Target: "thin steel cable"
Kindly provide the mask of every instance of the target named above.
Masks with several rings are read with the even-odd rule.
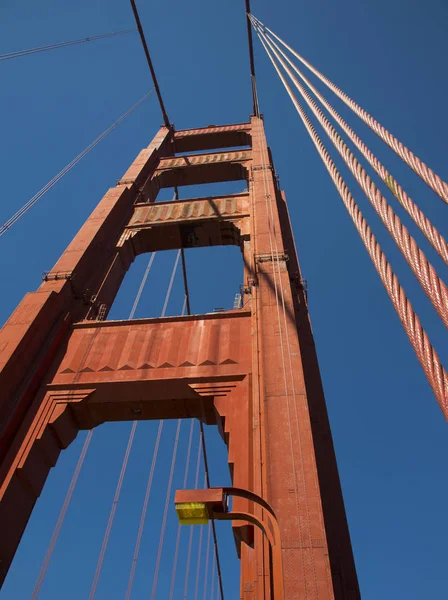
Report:
[[[174,281],[177,270],[178,265],[181,254],[181,253],[180,249],[178,251],[170,280],[165,299],[161,314],[161,318],[165,316]]]
[[[108,521],[93,581],[89,596],[89,600],[93,600],[95,596],[108,544],[118,502],[121,494],[121,490],[128,464],[129,458],[133,443],[138,422],[135,420],[132,425],[124,458],[111,509],[109,515]],[[129,315],[129,319],[132,319],[138,306],[146,282],[153,262],[155,257],[155,253],[153,253],[150,258],[141,283]],[[133,571],[135,571],[135,564],[137,559],[134,554],[134,559],[131,568],[130,584],[132,587],[133,575]],[[157,451],[154,452],[157,458],[158,447],[162,428],[160,424],[156,443]],[[128,582],[128,589],[130,594],[129,584]]]
[[[152,485],[153,477],[159,450],[160,439],[164,422],[162,419],[159,425],[149,476],[144,499],[136,542],[126,594],[126,600],[130,599],[133,583],[135,576],[136,566],[139,555],[141,543]],[[172,284],[176,272],[178,261],[178,257],[173,268],[170,283],[167,290],[161,316],[163,317],[172,291]],[[146,281],[147,277],[156,253],[153,253],[148,263],[147,268],[143,277]],[[141,285],[136,297],[141,297],[143,289]],[[131,314],[135,313],[136,306],[134,301],[135,308],[132,308]]]
[[[126,450],[122,464],[121,470],[112,505],[99,557],[94,577],[89,596],[89,600],[93,600],[95,596],[104,559],[117,507],[128,463],[138,421],[134,421],[130,433]]]
[[[146,488],[145,494],[137,536],[128,584],[126,594],[126,600],[130,600],[133,583],[135,575],[136,566],[140,550],[141,543],[151,491],[155,468],[157,461],[162,431],[164,423],[162,419],[159,423],[157,435],[154,449],[151,464],[150,471]]]
[[[180,523],[178,523],[173,564],[169,597],[169,600],[173,600],[174,592],[177,570],[177,566],[179,550],[181,531],[181,527]],[[194,419],[191,419],[190,430],[185,464],[183,485],[183,489],[186,489],[188,478],[189,469],[190,463],[191,451],[194,427]]]
[[[211,581],[211,589],[210,600],[214,600],[215,594],[215,579],[216,561],[215,556],[213,556],[212,570]]]
[[[93,41],[101,39],[123,35],[135,31],[135,29],[125,30],[92,36],[75,40],[67,41],[34,48],[3,54],[0,55],[0,61],[3,61],[33,54],[69,46]]]
[[[146,94],[124,114],[102,133],[67,165],[18,211],[0,227],[0,237],[9,229],[41,198],[77,164],[101,141],[141,104],[152,94],[154,90],[152,90]]]
[[[283,74],[280,70],[268,48],[262,41],[264,47],[272,63],[306,128],[363,242],[390,298],[427,377],[429,383],[446,418],[448,419],[448,374],[442,366],[437,355],[412,306],[368,224],[326,149],[301,105],[293,93]]]
[[[198,546],[198,552],[197,559],[196,574],[195,587],[194,600],[198,600],[199,579],[201,563],[202,544],[203,534],[203,527],[201,524],[200,529],[199,539]]]
[[[215,521],[213,518],[211,519],[213,538],[214,548],[217,564],[218,579],[220,592],[221,600],[224,600],[224,593],[222,580],[222,576],[216,530]],[[200,419],[199,423],[200,427],[200,438],[201,442],[203,459],[204,463],[205,477],[205,481],[207,488],[211,488],[208,461],[205,435],[203,423]]]
[[[207,600],[207,587],[209,574],[209,561],[210,547],[211,529],[210,522],[209,520],[208,527],[207,541],[206,550],[206,561],[205,566],[204,585],[204,589],[203,600]]]
[[[129,316],[129,320],[133,319],[137,308],[141,298],[144,288],[146,284],[149,273],[156,255],[156,252],[151,253],[151,254],[144,274],[138,291],[136,296]]]
[[[191,561],[191,557],[192,547],[194,528],[190,527],[189,543],[188,544],[187,558],[185,574],[183,600],[187,600],[188,590],[189,576]],[[199,474],[200,470],[201,452],[201,442],[202,441],[198,440],[198,448],[196,464],[196,468],[194,489],[198,489]]]
[[[448,328],[448,290],[434,268],[401,221],[359,162],[303,86],[294,75],[269,41],[264,37],[273,52],[316,117],[362,189],[370,201],[388,231],[396,243],[444,324]],[[264,36],[263,31],[260,36]]]
[[[199,581],[199,577],[201,568],[202,560],[202,545],[204,525],[200,525],[200,532],[198,546],[196,572],[195,587],[194,600],[198,600]],[[206,477],[204,477],[204,487],[206,483]]]
[[[394,178],[364,143],[330,104],[292,61],[273,39],[268,34],[266,37],[301,78],[307,86],[321,102],[349,137],[368,162],[373,168],[422,232],[445,263],[448,264],[448,246],[444,238],[432,223],[418,207]]]
[[[30,600],[37,600],[46,574],[49,566],[58,537],[74,492],[79,476],[93,433],[93,429],[88,432],[88,433],[83,445],[80,455],[67,492],[54,530],[42,565]]]
[[[170,469],[169,477],[166,494],[164,511],[163,515],[157,555],[151,595],[151,600],[155,600],[159,572],[162,553],[165,534],[168,511],[171,494],[175,466],[180,434],[182,419],[178,419]]]
[[[271,34],[299,60],[306,66],[330,89],[379,137],[439,196],[446,203],[448,203],[448,185],[422,161],[415,155],[394,136],[363,109],[338,87],[307,61],[271,30],[255,17],[252,16],[257,24]]]

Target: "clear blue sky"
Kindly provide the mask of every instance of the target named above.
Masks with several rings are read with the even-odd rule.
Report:
[[[310,310],[330,416],[363,599],[410,600],[440,599],[448,597],[446,558],[448,482],[448,428],[386,294],[328,176],[260,46],[256,42],[256,64],[261,107],[281,184],[287,195],[303,274],[308,281]],[[253,12],[346,91],[447,180],[447,162],[446,75],[448,4],[443,0],[312,1],[252,0]],[[2,196],[0,222],[7,219],[81,150],[151,87],[138,36],[134,34],[1,63],[1,103]],[[139,1],[141,15],[170,117],[178,129],[247,120],[251,107],[243,0],[224,2],[200,0],[161,2]],[[0,240],[1,295],[0,322],[4,322],[25,293],[38,287],[41,273],[50,268],[104,193],[121,176],[140,149],[148,144],[162,121],[154,96],[81,163]],[[87,598],[130,426],[112,423],[98,428],[41,595],[44,600]],[[128,0],[79,0],[74,3],[3,0],[0,12],[0,53],[131,27],[133,23]],[[154,441],[156,423],[140,424],[98,591],[97,599],[123,598]],[[1,595],[1,600],[29,599],[85,433],[66,451],[50,476]],[[193,312],[205,312],[219,306],[230,308],[242,277],[241,260],[235,247],[187,252]],[[160,461],[132,598],[149,598],[175,423],[169,423],[163,443],[164,459]],[[348,179],[445,364],[448,358],[446,338],[432,308],[352,179]],[[443,233],[447,234],[446,207],[360,123],[356,128]],[[175,254],[160,255],[136,316],[159,315]],[[148,257],[140,257],[132,266],[110,317],[127,318]],[[228,527],[220,528],[226,598],[238,598],[237,563]],[[176,523],[172,508],[157,599],[167,598]],[[207,433],[214,466],[212,485],[227,482],[225,448],[211,428]],[[180,277],[173,293],[169,314],[179,314],[182,305]],[[419,235],[421,246],[445,278],[448,272]],[[179,457],[184,460],[188,425],[184,423]],[[174,485],[182,487],[182,465],[179,461]],[[213,188],[240,191],[240,183]],[[179,577],[175,598],[180,598],[184,579]],[[182,189],[183,198],[194,191]]]

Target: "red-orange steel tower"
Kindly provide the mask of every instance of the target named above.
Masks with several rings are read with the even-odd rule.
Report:
[[[1,429],[0,498],[0,571],[3,580],[50,468],[81,429],[89,429],[106,421],[194,417],[219,427],[226,442],[234,485],[254,492],[266,499],[276,511],[280,527],[285,599],[354,600],[360,597],[334,452],[306,300],[285,198],[278,185],[261,118],[254,117],[247,123],[175,132],[163,126],[147,149],[143,149],[115,188],[109,190],[36,292],[27,294],[0,332],[0,415]],[[244,308],[215,314],[123,321],[104,320],[130,264],[138,254],[150,251],[227,244],[240,246],[244,262]],[[267,541],[247,523],[234,523],[234,532],[241,558],[241,599],[266,600],[271,597]],[[249,191],[240,194],[155,203],[159,188],[246,179]],[[244,512],[261,511],[241,498],[233,505]],[[241,150],[222,150],[242,146]]]

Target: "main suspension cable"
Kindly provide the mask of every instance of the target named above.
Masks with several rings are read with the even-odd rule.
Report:
[[[83,445],[80,455],[67,492],[54,530],[42,565],[34,589],[32,593],[31,600],[37,600],[50,563],[57,540],[74,492],[79,476],[93,433],[93,429],[88,432],[88,433]]]
[[[430,342],[428,337],[401,286],[378,242],[321,140],[315,130],[311,122],[276,63],[268,47],[260,35],[260,40],[309,134],[365,246],[389,296],[427,377],[429,383],[446,418],[448,419],[448,375],[441,364],[436,352]]]
[[[345,143],[303,86],[294,75],[266,37],[263,32],[257,29],[260,35],[267,43],[320,123],[330,139],[373,206],[388,231],[396,243],[444,324],[448,328],[448,290],[434,268],[401,221]]]
[[[152,89],[102,133],[90,144],[67,165],[18,211],[7,221],[0,227],[0,237],[9,229],[41,198],[77,164],[96,146],[128,116],[153,93],[154,89]]]
[[[445,263],[448,264],[448,247],[446,241],[431,222],[412,200],[405,191],[364,143],[331,105],[275,42],[269,35],[265,36],[289,64],[330,113],[387,186],[391,192],[399,202],[422,232]]]
[[[448,203],[448,184],[444,181],[395,137],[369,114],[357,104],[345,93],[280,38],[271,30],[255,17],[251,15],[256,23],[271,34],[299,60],[306,66],[330,89],[379,137],[439,196],[446,203]]]
[[[29,49],[3,54],[0,55],[0,61],[3,61],[33,54],[52,50],[73,45],[75,45],[93,41],[127,34],[135,31],[135,29],[128,29],[125,30],[92,36],[75,40],[67,41]]]

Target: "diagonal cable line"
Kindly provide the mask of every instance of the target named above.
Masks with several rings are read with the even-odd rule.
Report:
[[[431,222],[412,200],[400,185],[364,143],[349,126],[333,107],[298,68],[269,35],[265,34],[267,38],[298,75],[307,86],[321,102],[348,136],[371,166],[381,178],[395,197],[422,232],[445,263],[448,264],[448,245],[443,237]]]
[[[7,221],[0,227],[0,237],[9,229],[39,200],[75,166],[96,146],[142,103],[155,91],[152,89],[146,94],[135,104],[104,131],[55,176],[20,209]]]
[[[255,17],[251,15],[253,20],[262,30],[266,30],[271,34],[299,60],[306,66],[341,100],[384,142],[439,196],[444,202],[448,204],[448,184],[445,182],[411,151],[369,114],[351,99],[351,98],[281,39],[271,30]]]
[[[260,34],[264,39],[321,125],[376,211],[384,225],[402,253],[411,269],[446,327],[448,327],[448,290],[434,268],[407,229],[396,214],[345,143],[306,90],[294,75],[272,45],[262,31]]]
[[[70,46],[107,38],[124,35],[135,31],[135,29],[127,29],[129,30],[124,30],[82,38],[80,39],[62,42],[39,47],[32,48],[20,51],[13,52],[0,55],[0,61],[8,60],[20,57]]]
[[[67,492],[54,530],[42,565],[33,591],[31,596],[31,600],[37,600],[52,557],[55,546],[68,509],[78,480],[80,472],[84,462],[90,443],[93,433],[93,429],[88,432],[88,433],[84,443],[74,472]]]
[[[295,96],[259,32],[257,31],[261,42],[309,134],[366,248],[373,263],[392,302],[431,387],[446,418],[448,419],[448,375],[441,364],[437,354],[403,290],[386,257],[353,197],[303,108]]]

